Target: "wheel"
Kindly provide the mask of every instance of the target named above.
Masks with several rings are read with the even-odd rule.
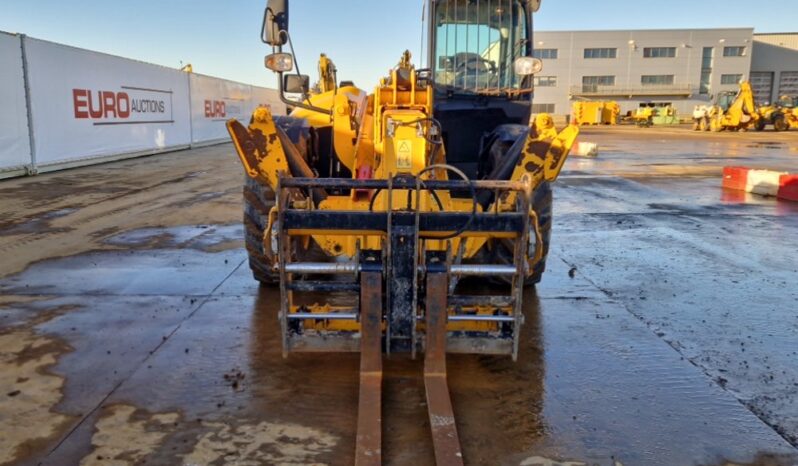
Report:
[[[245,244],[249,258],[249,265],[254,278],[262,284],[271,285],[278,283],[279,279],[278,274],[272,271],[272,261],[264,253],[262,240],[265,229],[268,223],[268,213],[275,204],[275,198],[274,193],[270,188],[259,183],[246,175],[243,189],[244,209]]]
[[[542,237],[543,255],[541,259],[534,267],[530,275],[524,279],[523,285],[525,288],[536,284],[540,282],[545,271],[547,255],[549,250],[552,224],[552,191],[550,183],[544,182],[538,188],[534,194],[533,199],[533,208],[538,216],[540,233]],[[508,240],[500,240],[495,242],[491,254],[484,256],[480,256],[480,260],[492,263],[511,265],[513,261],[513,243]],[[508,279],[503,278],[494,280],[499,283],[509,283]],[[530,227],[530,235],[535,234]]]
[[[774,129],[777,131],[787,131],[789,128],[789,124],[786,120],[783,115],[782,115],[775,117],[773,123]]]
[[[524,280],[523,286],[527,287],[539,283],[545,270],[552,225],[552,189],[549,183],[543,182],[534,193],[532,201],[532,207],[538,216],[543,246],[543,257],[534,268],[529,277]],[[523,146],[518,139],[526,137],[525,128],[512,135],[516,138],[509,137],[504,139],[500,138],[491,142],[489,150],[481,161],[483,177],[482,179],[493,179],[493,168],[501,164],[505,157],[516,157]],[[473,259],[473,263],[513,264],[513,243],[508,240],[498,240],[491,243],[490,247],[482,248],[478,254]],[[495,278],[488,281],[499,283],[508,283],[505,278]]]
[[[693,124],[693,131],[700,131],[701,127],[700,121],[698,119],[694,119]]]
[[[535,193],[533,199],[533,208],[538,216],[540,233],[542,237],[543,255],[541,259],[535,266],[531,275],[524,280],[524,287],[533,285],[540,282],[545,271],[547,256],[549,249],[552,225],[553,209],[553,198],[551,185],[547,182],[543,182]]]
[[[759,118],[761,119],[758,119],[755,125],[756,132],[757,131],[762,131],[764,130],[766,126],[766,122],[764,118]]]
[[[705,117],[700,119],[700,130],[703,131],[708,131],[710,130],[710,126],[707,120]]]

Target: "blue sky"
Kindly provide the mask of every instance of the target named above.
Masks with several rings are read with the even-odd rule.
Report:
[[[270,49],[258,39],[265,0],[0,0],[0,30],[23,33],[39,38],[173,67],[190,62],[196,72],[272,87],[276,82],[273,74],[263,68],[263,57]],[[319,52],[326,52],[337,64],[340,79],[352,79],[361,87],[371,89],[385,72],[397,62],[402,51],[408,48],[417,56],[421,42],[421,20],[422,0],[291,0],[291,31],[301,71],[315,77],[315,65]],[[536,17],[535,28],[543,30],[597,29],[753,27],[759,32],[788,32],[798,30],[798,0],[603,0],[543,0],[543,7]]]

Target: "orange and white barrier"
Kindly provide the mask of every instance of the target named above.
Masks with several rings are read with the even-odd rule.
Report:
[[[732,166],[723,168],[723,180],[722,187],[729,189],[740,190],[751,193],[767,196],[771,196],[786,200],[798,201],[798,174],[768,170],[751,169],[747,167]]]

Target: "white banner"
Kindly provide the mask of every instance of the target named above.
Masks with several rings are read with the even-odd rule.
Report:
[[[68,162],[85,158],[140,153],[150,153],[191,144],[188,105],[188,74],[173,69],[29,38],[25,38],[37,165]]]
[[[25,91],[20,37],[0,32],[0,171],[16,168],[20,168],[31,164]]]
[[[231,81],[191,73],[190,78],[192,134],[192,143],[199,143],[230,138],[224,123],[231,118],[235,118],[241,121],[248,122],[252,110],[251,101],[251,86]]]
[[[251,101],[252,105],[251,110],[253,110],[259,106],[263,106],[268,107],[273,115],[286,115],[286,104],[280,101],[278,90],[252,86],[252,99]]]

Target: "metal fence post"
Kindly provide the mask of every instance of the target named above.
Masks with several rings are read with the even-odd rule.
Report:
[[[36,175],[38,171],[36,159],[36,146],[35,142],[33,113],[31,103],[31,97],[28,58],[27,60],[26,39],[27,37],[24,33],[19,35],[20,41],[21,53],[23,72],[23,79],[27,114],[27,118],[29,141],[31,161],[26,168],[28,175]]]

